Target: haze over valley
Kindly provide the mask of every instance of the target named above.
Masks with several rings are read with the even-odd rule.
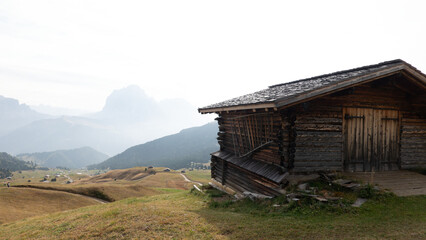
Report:
[[[25,104],[19,104],[19,100],[0,96],[0,109],[2,113],[0,117],[0,152],[7,152],[14,155],[26,153],[44,152],[89,147],[111,156],[117,154],[134,145],[140,144],[168,135],[176,133],[185,128],[202,125],[212,120],[212,116],[203,116],[198,113],[196,107],[181,99],[173,99],[158,101],[147,95],[139,86],[132,85],[127,87],[113,91],[106,100],[104,107],[100,111],[77,116],[61,115],[67,110],[59,109],[55,114],[55,108],[49,108],[50,115],[38,112]]]

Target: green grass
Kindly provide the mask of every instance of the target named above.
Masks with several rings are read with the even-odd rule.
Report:
[[[322,181],[309,181],[309,187],[315,187],[320,194],[331,194],[343,198],[331,204],[322,203],[310,198],[302,198],[300,202],[287,203],[285,196],[270,200],[256,201],[247,200],[235,201],[224,193],[208,187],[204,187],[205,193],[185,190],[193,184],[185,182],[179,173],[166,173],[160,172],[137,181],[113,181],[102,183],[71,184],[65,185],[49,183],[37,185],[76,190],[83,192],[95,188],[119,201],[100,205],[94,205],[58,213],[42,215],[0,225],[0,239],[210,239],[426,239],[426,196],[402,197],[375,191],[371,186],[355,193],[336,185],[331,185]],[[208,171],[190,171],[188,176],[191,180],[210,179]],[[368,196],[370,200],[359,208],[354,208],[349,205],[359,196]],[[297,187],[291,187],[287,190],[297,191]],[[3,203],[4,211],[7,211],[7,204]],[[146,195],[138,198],[136,194]],[[21,206],[27,205],[23,201]],[[143,192],[151,189],[152,192]],[[21,191],[26,189],[15,189]]]
[[[277,207],[272,206],[280,199],[269,201],[254,201],[247,200],[236,202],[225,200],[213,207],[211,196],[224,197],[213,191],[206,194],[185,191],[152,196],[136,198],[130,198],[108,204],[91,206],[60,213],[51,214],[6,224],[0,225],[1,239],[108,239],[263,239],[426,239],[426,196],[404,197],[398,197],[391,195],[371,199],[360,208],[347,211],[331,211],[326,208],[313,208],[309,205],[291,208]]]
[[[192,171],[186,171],[185,175],[191,180],[194,181],[199,182],[207,185],[211,178],[211,171],[209,170],[194,170]]]
[[[158,190],[163,193],[176,193],[184,191],[185,190],[180,189],[168,188],[156,188],[154,189]]]

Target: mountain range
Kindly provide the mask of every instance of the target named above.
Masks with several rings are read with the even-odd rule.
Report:
[[[23,104],[19,104],[18,100],[1,96],[0,97],[0,136],[2,136],[12,132],[17,129],[26,125],[34,121],[42,119],[46,119],[50,117],[49,115],[39,113],[33,110],[27,105]]]
[[[30,165],[30,164],[6,153],[4,152],[0,152],[0,179],[5,178],[11,176],[13,171],[26,170],[34,169],[34,165]]]
[[[32,162],[40,166],[52,168],[60,167],[64,167],[74,169],[82,168],[88,165],[95,164],[103,161],[107,159],[108,155],[102,153],[97,151],[92,148],[88,147],[82,147],[82,148],[67,150],[59,150],[51,152],[32,153],[20,154],[16,157],[27,162]]]
[[[120,169],[129,168],[137,166],[158,166],[167,167],[175,169],[189,167],[191,162],[206,163],[210,161],[209,154],[219,149],[216,138],[218,129],[216,123],[212,122],[202,126],[185,129],[176,134],[164,137],[142,144],[134,146],[115,156],[101,163],[89,166],[88,169],[104,169],[108,168],[113,169]]]
[[[160,137],[176,133],[182,129],[206,123],[212,119],[198,114],[196,107],[181,99],[173,99],[158,101],[150,97],[141,89],[137,86],[130,86],[115,91],[108,97],[102,110],[98,112],[79,116],[55,116],[38,113],[25,104],[21,104],[15,99],[0,97],[0,109],[3,113],[0,117],[0,150],[13,154],[41,152],[50,152],[62,149],[73,149],[87,146],[109,155],[114,155],[127,149],[128,147],[156,139]]]

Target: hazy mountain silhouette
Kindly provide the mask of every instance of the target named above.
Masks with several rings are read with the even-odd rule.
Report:
[[[114,91],[107,99],[104,108],[100,112],[87,116],[90,118],[95,119],[117,132],[119,132],[129,138],[133,145],[151,140],[178,132],[182,129],[201,125],[211,121],[211,116],[202,116],[197,112],[197,108],[182,99],[170,99],[161,101],[157,101],[147,95],[142,89],[134,85],[125,88]]]
[[[65,116],[47,119],[42,119],[50,116],[37,113],[25,105],[17,105],[29,114],[23,115],[27,120],[19,125],[10,121],[4,121],[3,127],[6,131],[0,138],[0,150],[15,154],[31,152],[47,152],[62,149],[70,149],[88,146],[110,155],[121,152],[130,146],[138,144],[177,132],[184,128],[200,125],[207,122],[209,118],[198,114],[196,108],[183,100],[176,99],[161,101],[157,101],[146,95],[144,91],[137,86],[130,86],[119,90],[115,90],[106,100],[104,108],[99,112],[78,117]],[[12,115],[15,111],[9,111],[5,108],[3,115]],[[18,101],[14,100],[15,108]]]
[[[38,165],[51,168],[59,167],[65,167],[73,169],[85,167],[85,166],[98,163],[103,161],[107,159],[108,155],[104,154],[89,147],[83,147],[75,149],[67,150],[59,150],[51,152],[31,153],[22,154],[16,155],[19,159],[36,163]]]
[[[148,165],[168,167],[175,169],[189,167],[191,162],[202,162],[207,163],[210,159],[209,154],[219,149],[216,138],[218,129],[217,124],[214,122],[199,127],[195,127],[183,130],[179,133],[164,137],[140,145],[134,146],[115,156],[101,163],[89,166],[87,167],[90,169],[103,169],[107,168],[114,169],[120,169],[129,168],[137,166],[150,166]]]
[[[21,153],[54,151],[60,149],[68,149],[79,148],[83,146],[88,146],[110,154],[116,153],[125,148],[131,143],[127,138],[119,134],[111,131],[101,124],[96,123],[93,119],[88,119],[76,117],[63,117],[55,119],[39,120],[16,130],[0,138],[0,151],[7,151],[16,154]]]
[[[61,116],[80,116],[91,113],[87,110],[76,109],[70,108],[56,107],[40,104],[42,105],[31,105],[30,108],[37,112],[44,114],[45,114],[58,117]]]
[[[94,115],[95,118],[104,120],[110,123],[117,124],[124,124],[138,122],[143,122],[151,120],[157,118],[161,113],[158,103],[152,98],[148,97],[142,89],[134,85],[132,85],[125,88],[119,90],[115,90],[107,99],[102,111]]]
[[[4,135],[13,131],[14,130],[24,126],[32,122],[37,120],[49,118],[49,115],[41,114],[33,110],[28,106],[24,104],[19,104],[18,100],[1,96],[0,97],[0,136]]]

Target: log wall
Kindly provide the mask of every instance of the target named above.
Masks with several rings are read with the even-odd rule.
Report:
[[[242,193],[246,191],[262,194],[269,196],[277,196],[281,193],[274,189],[279,189],[280,186],[272,182],[267,179],[262,177],[228,162],[222,159],[212,156],[211,162],[212,170],[212,177],[223,185],[225,185],[230,187],[238,192]]]
[[[252,159],[283,167],[294,172],[344,171],[344,164],[345,138],[343,129],[344,121],[343,108],[365,108],[381,110],[394,110],[398,112],[399,121],[397,125],[399,129],[398,144],[399,151],[394,151],[400,167],[404,169],[415,167],[426,167],[426,97],[424,90],[409,82],[401,74],[354,87],[319,98],[305,103],[283,108],[276,111],[267,110],[223,112],[219,113],[219,127],[218,140],[222,151],[236,153],[233,127],[232,122],[234,118],[254,114],[271,114],[274,134],[271,138],[272,142],[268,145],[249,155]],[[236,166],[228,166],[228,170],[232,169],[241,173],[245,172]],[[229,184],[235,184],[239,181],[237,176],[233,176],[234,182]],[[215,176],[219,182],[221,177],[219,172]]]
[[[342,129],[344,118],[342,114],[344,107],[397,110],[400,114],[399,140],[400,151],[394,151],[401,168],[426,167],[426,99],[418,89],[399,76],[393,77],[358,86],[317,99],[306,103],[297,105],[292,107],[296,116],[295,127],[297,132],[294,172],[306,172],[344,170],[344,137]]]
[[[235,142],[233,139],[234,130],[233,132],[233,122],[235,118],[243,116],[249,116],[255,114],[265,114],[270,115],[272,119],[272,123],[273,133],[270,137],[271,143],[266,146],[261,148],[257,151],[253,152],[252,157],[254,159],[277,165],[280,165],[281,161],[280,146],[281,141],[282,143],[282,138],[280,138],[280,134],[282,125],[282,121],[281,116],[278,112],[274,111],[257,111],[256,113],[250,112],[233,112],[227,113],[225,112],[220,114],[219,128],[221,129],[221,133],[219,137],[223,142],[221,150],[228,152],[233,153],[237,152],[235,148]],[[255,134],[253,134],[253,138],[256,138]]]
[[[326,99],[311,102],[308,106],[303,104],[295,107],[294,110],[296,117],[295,124],[296,136],[295,145],[294,172],[336,171],[342,169],[342,118],[342,108],[333,104],[328,104]]]
[[[402,169],[407,169],[420,167],[421,168],[426,168],[426,101],[422,103],[417,101],[417,106],[410,111],[402,111],[401,135],[400,156]]]

